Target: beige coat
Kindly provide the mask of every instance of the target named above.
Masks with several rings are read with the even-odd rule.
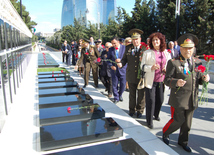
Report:
[[[144,52],[143,57],[141,63],[141,69],[144,64],[145,79],[144,83],[147,88],[151,89],[154,81],[155,71],[151,69],[154,64],[156,64],[155,53],[153,50],[149,49]],[[166,68],[167,63],[171,58],[170,54],[166,49],[164,52],[166,58],[166,62],[165,67]]]

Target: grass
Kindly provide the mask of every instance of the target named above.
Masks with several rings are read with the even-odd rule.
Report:
[[[40,72],[46,72],[59,71],[63,70],[65,72],[69,73],[65,68],[61,68],[59,67],[57,68],[38,68],[37,71],[37,75],[39,71]]]
[[[9,69],[9,74],[11,75],[13,71],[12,69]],[[7,70],[3,70],[3,74],[7,74]]]

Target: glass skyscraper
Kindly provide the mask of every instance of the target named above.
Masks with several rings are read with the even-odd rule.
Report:
[[[64,0],[63,3],[62,11],[61,24],[61,29],[63,26],[70,25],[74,25],[74,17],[78,21],[83,25],[86,26],[91,22],[91,24],[101,23],[106,24],[108,24],[108,19],[110,18],[114,20],[115,20],[116,12],[116,0]]]

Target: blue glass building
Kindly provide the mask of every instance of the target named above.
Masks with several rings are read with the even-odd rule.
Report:
[[[62,11],[61,24],[61,29],[63,26],[70,25],[74,25],[74,18],[76,18],[82,25],[87,26],[91,21],[91,24],[101,23],[106,24],[108,24],[108,19],[110,18],[114,20],[115,20],[116,12],[116,0],[64,0],[63,3]]]

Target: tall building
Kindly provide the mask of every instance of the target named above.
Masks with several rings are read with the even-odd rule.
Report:
[[[113,20],[115,20],[116,12],[116,0],[64,0],[63,3],[62,11],[61,24],[61,29],[63,26],[70,25],[74,25],[74,18],[82,24],[83,25],[87,27],[90,21],[92,25],[93,24],[99,23],[108,24],[109,17],[110,18]]]

